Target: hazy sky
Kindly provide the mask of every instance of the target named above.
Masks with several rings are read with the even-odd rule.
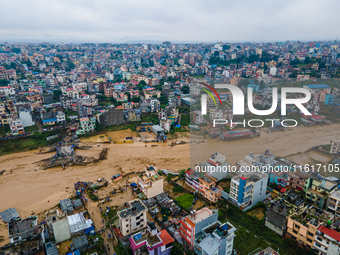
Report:
[[[338,12],[340,8],[340,2],[332,0],[240,0],[236,1],[222,0],[122,0],[118,1],[112,0],[0,0],[0,41],[15,39],[75,41],[118,42],[137,40],[204,41],[274,41],[297,40],[334,40],[340,33],[340,21]]]

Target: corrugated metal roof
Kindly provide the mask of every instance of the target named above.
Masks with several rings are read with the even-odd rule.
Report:
[[[19,215],[15,208],[13,207],[14,208],[10,208],[0,213],[0,216],[5,223],[7,223],[11,221],[13,219],[19,218]]]
[[[88,240],[86,235],[81,236],[76,238],[73,238],[73,242],[75,249],[81,249],[86,247],[88,243]]]

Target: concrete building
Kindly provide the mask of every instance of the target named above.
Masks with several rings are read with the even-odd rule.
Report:
[[[322,208],[325,206],[329,193],[335,189],[336,189],[337,185],[335,182],[322,178],[317,173],[313,173],[313,175],[305,181],[305,187],[306,199],[318,204],[319,207]]]
[[[162,135],[164,135],[165,130],[160,126],[158,125],[153,125],[152,128],[153,133],[157,135],[157,136]]]
[[[205,175],[199,178],[199,194],[201,195],[210,201],[210,202],[215,203],[221,198],[222,194],[222,189],[221,187],[216,185],[217,181],[215,178],[213,178],[207,174],[205,174]]]
[[[248,173],[239,174],[231,179],[230,197],[233,202],[239,207],[243,210],[248,209],[255,205],[259,202],[264,200],[270,196],[270,192],[268,195],[267,192],[268,175],[264,173],[256,173],[250,172]]]
[[[123,236],[126,236],[138,231],[146,227],[147,225],[147,218],[146,214],[148,210],[146,206],[139,199],[135,199],[137,200],[130,201],[128,207],[118,212],[117,214],[119,218],[120,230]]]
[[[289,208],[283,204],[280,203],[280,201],[276,201],[274,204],[269,207],[267,213],[266,217],[265,226],[269,228],[276,233],[281,236],[283,236],[285,232],[286,226],[286,219],[288,215]]]
[[[317,229],[316,233],[316,237],[315,239],[313,248],[317,251],[319,255],[339,255],[340,253],[340,233],[333,229],[327,227],[323,225],[320,225]]]
[[[75,133],[79,135],[87,133],[92,132],[94,131],[96,122],[95,118],[89,118],[85,117],[87,118],[81,118],[80,121],[80,125],[78,131]]]
[[[98,119],[99,125],[103,126],[118,125],[125,123],[124,114],[124,110],[122,109],[118,109],[113,106],[110,106],[109,109],[101,114]]]
[[[54,232],[55,241],[57,244],[65,241],[70,239],[71,237],[70,229],[69,228],[69,224],[67,219],[62,219],[64,220],[60,220],[54,223],[52,223],[53,232]]]
[[[236,228],[229,223],[225,223],[223,224],[218,221],[218,213],[213,211],[206,207],[196,212],[195,210],[193,213],[182,220],[180,220],[180,224],[179,233],[187,246],[197,254],[216,255],[220,254],[223,255],[231,255],[233,251],[233,242],[235,235]]]
[[[162,193],[163,193],[163,179],[162,177],[158,175],[156,167],[147,165],[145,169],[145,173],[143,175],[139,176],[138,175],[137,184],[139,189],[145,194],[148,199],[156,196]]]
[[[11,133],[16,134],[17,134],[24,131],[24,127],[22,122],[21,119],[11,119],[10,121],[9,119],[10,130],[11,128]]]
[[[326,208],[330,210],[336,214],[334,215],[336,215],[340,216],[340,189],[336,189],[336,190],[331,191],[328,197],[327,202]]]
[[[222,179],[227,177],[228,173],[227,169],[228,165],[228,163],[226,160],[226,156],[216,152],[217,153],[212,154],[210,158],[206,161],[200,164],[201,167],[206,170],[205,172],[218,181]]]
[[[31,112],[32,111],[22,110],[20,111],[19,112],[19,119],[22,121],[23,127],[27,127],[35,125],[35,122],[33,120]]]
[[[198,111],[193,111],[193,122],[198,125],[202,124],[204,123],[204,119],[202,114],[200,110],[196,110]]]
[[[340,137],[337,138],[333,140],[331,140],[331,144],[330,153],[337,155],[340,151]]]
[[[64,123],[66,122],[65,113],[62,111],[58,111],[56,115],[57,123]]]
[[[18,219],[8,222],[8,231],[9,239],[11,244],[16,244],[20,242],[25,242],[23,241],[29,240],[35,236],[37,237],[39,234],[38,229],[37,227],[36,229],[38,217],[33,215],[25,219]]]
[[[144,254],[144,252],[151,255],[169,255],[173,246],[174,240],[169,234],[165,228],[160,232],[154,223],[148,223],[147,229],[144,231],[131,236],[129,239],[130,243],[130,246],[132,250],[134,255]]]
[[[314,247],[314,243],[316,236],[316,232],[320,225],[321,226],[323,222],[326,222],[333,219],[334,215],[326,211],[320,209],[314,206],[308,208],[307,206],[302,209],[294,213],[288,217],[287,226],[287,232],[286,237],[290,238],[295,241],[301,246],[309,249]]]
[[[303,88],[308,89],[312,94],[319,91],[326,91],[328,93],[332,92],[331,91],[331,89],[328,85],[324,84],[314,84],[312,85],[304,85]]]

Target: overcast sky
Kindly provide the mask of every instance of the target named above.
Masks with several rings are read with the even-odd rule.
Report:
[[[160,40],[202,42],[213,42],[220,41],[227,42],[258,41],[313,40],[335,40],[340,33],[340,20],[339,16],[340,2],[332,0],[232,0],[166,0],[26,0],[0,0],[0,41],[9,40],[28,40],[103,42],[122,42],[136,40]]]

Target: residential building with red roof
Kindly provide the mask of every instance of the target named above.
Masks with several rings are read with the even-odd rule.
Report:
[[[318,254],[327,255],[331,255],[340,254],[340,233],[337,231],[323,225],[320,225],[317,229],[313,248],[319,252]]]

